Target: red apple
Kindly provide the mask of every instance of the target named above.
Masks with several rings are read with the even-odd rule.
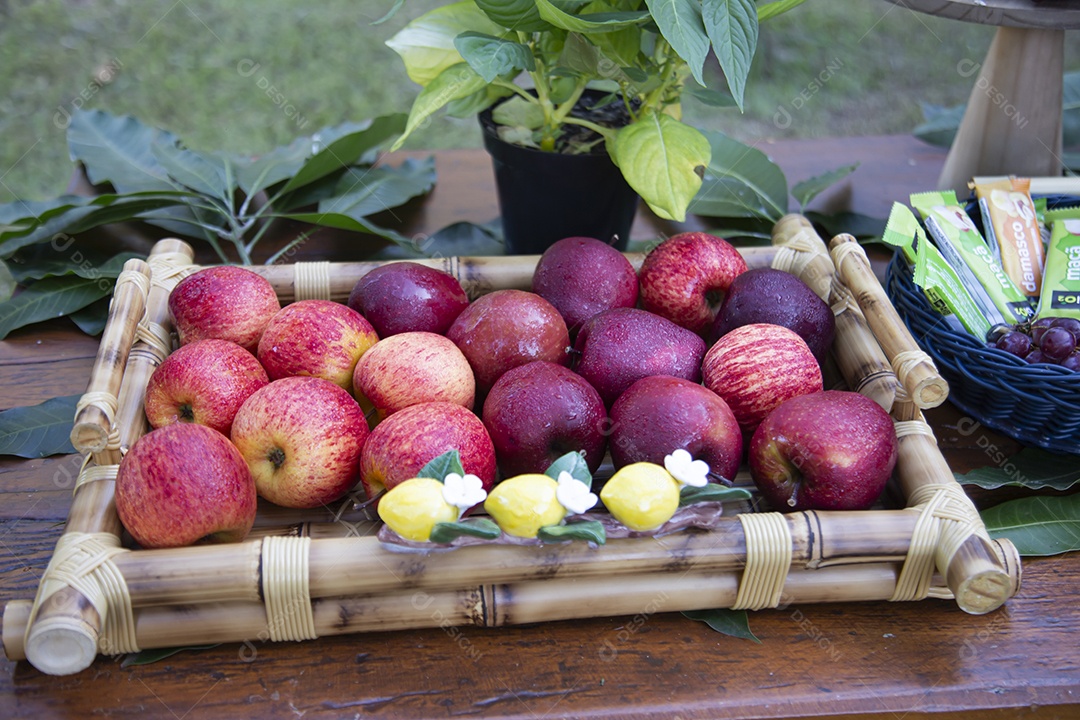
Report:
[[[745,434],[750,435],[770,411],[789,398],[824,389],[820,366],[804,340],[792,330],[773,324],[755,323],[737,328],[727,333],[710,348],[702,364],[704,385],[724,399],[734,414]]]
[[[550,362],[536,361],[507,371],[495,382],[483,405],[483,421],[494,444],[499,467],[504,477],[528,473],[543,473],[555,460],[569,452],[583,451],[587,465],[594,473],[599,467],[605,455],[606,409],[600,395],[583,377],[564,367]]]
[[[182,346],[169,355],[153,372],[147,384],[144,406],[147,419],[152,427],[157,428],[176,422],[192,422],[210,427],[228,436],[236,413],[245,400],[254,392],[268,383],[267,374],[256,358],[234,342],[215,339],[204,339]]]
[[[444,336],[428,332],[405,332],[380,340],[360,358],[355,368],[353,383],[357,393],[367,398],[383,418],[408,406],[424,402],[442,401],[455,403],[471,410],[475,397],[475,380],[469,363],[455,344]]]
[[[273,381],[252,395],[241,407],[234,420],[231,437],[250,469],[260,496],[278,505],[296,508],[313,508],[338,500],[354,486],[357,480],[357,467],[363,444],[369,433],[366,420],[356,401],[344,390],[326,379],[309,377],[290,377]]]
[[[662,316],[696,333],[708,331],[721,300],[736,277],[747,270],[747,265],[737,249],[724,239],[702,232],[688,232],[672,236],[656,247],[646,256],[639,274],[641,304],[643,308]]]
[[[786,401],[773,410],[757,428],[750,443],[749,460],[752,477],[764,496],[776,510],[861,510],[871,507],[881,495],[897,461],[897,440],[892,419],[876,402],[856,392],[830,390],[801,395]]]
[[[403,482],[414,477],[428,462],[442,454],[455,449],[459,452],[464,470],[479,477],[485,490],[490,490],[495,481],[496,463],[494,446],[482,422],[475,414],[457,404],[444,402],[432,402],[412,405],[392,415],[375,427],[364,446],[360,463],[361,480],[369,498],[373,498]]]
[[[266,279],[250,270],[236,266],[215,266],[205,268],[181,280],[170,293],[168,304],[181,345],[207,338],[230,340],[254,354],[265,327],[281,307],[274,289]]]
[[[271,319],[259,343],[257,356],[272,381],[291,376],[311,376],[326,379],[351,392],[354,369],[359,358],[379,340],[371,324],[358,313],[343,304],[324,300],[311,299],[293,303],[283,308]]]
[[[484,396],[501,374],[512,368],[537,360],[567,364],[568,332],[563,318],[551,303],[536,294],[519,290],[507,289],[485,294],[475,301],[458,316],[447,332],[447,337],[453,341],[465,355],[474,371],[479,395]]]
[[[624,255],[613,247],[594,238],[580,237],[568,237],[557,241],[545,250],[538,262],[532,280],[532,291],[547,299],[560,313],[572,335],[585,322],[599,312],[614,308],[635,306],[638,298],[638,280],[634,268]]]
[[[657,375],[668,375],[696,382],[701,378],[701,362],[706,350],[705,342],[697,335],[661,317],[643,310],[631,308],[620,308],[602,312],[594,316],[583,326],[577,337],[576,350],[580,353],[575,370],[593,385],[609,407],[631,385],[642,378]]]
[[[741,464],[743,443],[740,426],[726,402],[715,393],[699,384],[678,378],[663,376],[653,376],[638,380],[618,398],[611,410],[610,452],[616,469],[639,461],[663,465],[665,456],[677,449],[686,449],[694,459],[706,461],[713,473],[729,480],[733,479]]]
[[[790,273],[770,268],[754,268],[740,275],[732,282],[712,326],[712,338],[716,340],[734,328],[753,323],[769,323],[786,327],[794,331],[804,339],[820,363],[824,361],[832,345],[835,332],[835,321],[832,309],[812,289],[796,276]]]
[[[470,303],[459,281],[447,273],[413,262],[395,262],[372,270],[358,280],[347,301],[348,306],[364,315],[382,339],[401,332],[420,331],[444,334],[456,318]]]
[[[218,542],[238,542],[246,537],[254,523],[257,502],[255,485],[243,457],[223,434],[206,426],[188,423],[175,423],[150,432],[137,440],[121,460],[115,486],[116,509],[122,524],[140,545],[147,548],[180,547],[201,541]]]

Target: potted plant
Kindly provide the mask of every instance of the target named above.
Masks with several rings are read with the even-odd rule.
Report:
[[[508,252],[536,252],[564,235],[590,235],[608,240],[615,233],[625,244],[638,194],[660,218],[682,221],[700,185],[712,151],[706,136],[680,119],[682,97],[688,93],[712,105],[741,105],[747,76],[756,45],[759,21],[801,4],[802,0],[781,0],[757,6],[753,0],[467,0],[445,4],[413,20],[386,43],[401,56],[410,78],[422,86],[395,149],[441,108],[456,116],[480,115],[486,146],[493,155]],[[705,88],[703,66],[713,50],[727,79],[730,95]],[[565,193],[562,199],[543,195],[548,189]],[[613,203],[620,199],[630,204],[619,210]],[[585,169],[569,165],[583,161]],[[517,179],[517,187],[502,184]]]

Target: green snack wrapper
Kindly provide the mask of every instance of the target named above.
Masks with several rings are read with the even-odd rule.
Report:
[[[1044,272],[1043,289],[1038,308],[1038,316],[1080,318],[1080,206],[1046,211],[1046,218],[1051,227],[1051,239],[1048,247]]]
[[[990,324],[1013,324],[1030,319],[1034,313],[1034,308],[994,258],[991,250],[957,199],[954,190],[911,194],[910,201],[923,218],[927,231],[948,263],[955,271]]]
[[[888,244],[900,248],[909,264],[914,265],[914,281],[922,290],[933,308],[944,316],[953,315],[969,334],[984,340],[992,325],[985,317],[960,279],[935,246],[929,242],[917,219],[910,209],[900,203],[894,203],[882,239]]]
[[[1045,248],[1048,246],[1050,238],[1050,229],[1049,224],[1046,218],[1047,206],[1047,197],[1033,197],[1033,202],[1035,209],[1037,222],[1040,230],[1040,234],[1044,248],[1044,257],[1045,255]]]

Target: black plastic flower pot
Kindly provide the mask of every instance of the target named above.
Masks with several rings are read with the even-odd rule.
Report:
[[[577,236],[594,237],[625,251],[639,197],[625,181],[619,169],[611,160],[600,143],[597,152],[589,154],[566,154],[542,151],[505,142],[499,138],[489,110],[480,114],[484,145],[492,158],[507,254],[540,254],[553,243],[565,237]]]

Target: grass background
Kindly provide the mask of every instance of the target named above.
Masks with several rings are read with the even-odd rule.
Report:
[[[290,0],[218,3],[207,0],[143,3],[136,0],[11,0],[0,7],[0,202],[56,196],[64,190],[72,169],[65,142],[65,115],[79,105],[135,115],[145,122],[170,129],[194,148],[258,153],[325,126],[407,109],[419,89],[409,81],[397,57],[383,42],[401,26],[444,0],[409,0],[393,19],[378,26],[371,24],[389,10],[394,0],[323,0],[303,8]],[[710,109],[688,100],[684,111],[688,121],[750,141],[766,138],[907,133],[922,120],[920,102],[949,105],[965,102],[974,78],[957,70],[982,61],[994,29],[920,15],[880,0],[810,0],[807,4],[764,25],[747,92],[747,111]],[[409,139],[408,148],[479,147],[481,138],[475,120],[441,118]],[[1080,43],[1067,43],[1066,70],[1080,69]],[[714,68],[713,86],[724,83]]]

